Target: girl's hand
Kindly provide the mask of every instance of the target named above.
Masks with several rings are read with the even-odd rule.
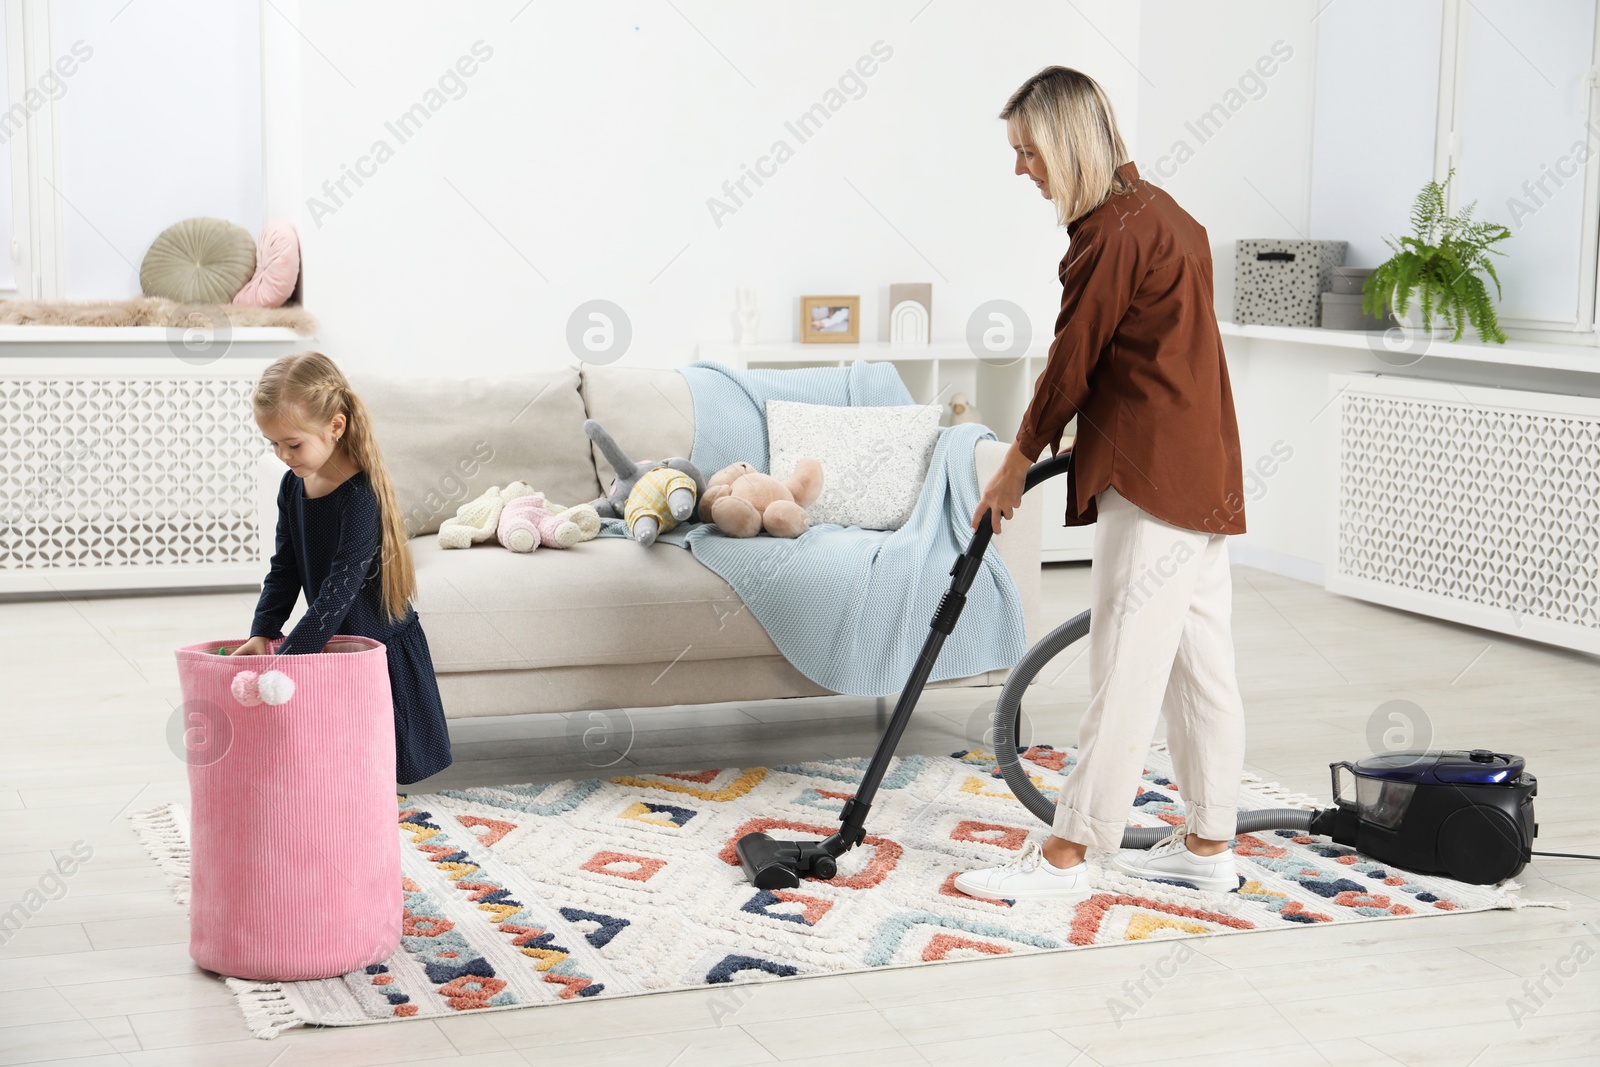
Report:
[[[270,653],[270,644],[268,638],[261,636],[254,636],[228,654],[232,656],[245,655],[266,655]]]
[[[972,528],[977,529],[985,512],[990,512],[993,532],[997,534],[1001,533],[1003,519],[1009,519],[1022,500],[1027,472],[1032,465],[1014,446],[1008,450],[999,469],[987,484],[973,515],[971,522]]]

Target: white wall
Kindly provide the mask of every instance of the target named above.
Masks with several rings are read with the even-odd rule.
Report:
[[[1310,135],[1316,48],[1313,0],[1144,0],[1140,5],[1140,122],[1134,152],[1142,174],[1158,182],[1205,227],[1211,240],[1219,317],[1232,317],[1234,243],[1238,238],[1308,236]]]
[[[1235,241],[1242,238],[1311,236],[1311,171],[1318,4],[1312,0],[1261,0],[1191,3],[1174,0],[1145,0],[1141,5],[1140,65],[1149,79],[1141,83],[1137,158],[1142,173],[1157,181],[1207,229],[1212,249],[1218,317],[1228,321],[1232,314]],[[1246,534],[1231,541],[1237,557],[1312,579],[1323,557],[1320,535],[1332,497],[1326,479],[1318,475],[1329,446],[1329,418],[1317,418],[1324,372],[1316,358],[1294,362],[1251,359],[1244,343],[1228,338],[1225,343],[1246,468],[1262,463],[1271,474],[1257,473],[1247,486]],[[1224,109],[1208,126],[1199,121],[1218,104]]]
[[[323,347],[344,365],[410,374],[485,374],[574,361],[564,339],[568,316],[583,301],[601,297],[619,303],[633,323],[627,364],[667,366],[693,359],[697,342],[733,340],[737,288],[752,285],[760,293],[762,340],[793,340],[801,294],[861,294],[864,340],[883,337],[887,286],[898,281],[932,281],[934,339],[958,339],[974,306],[1000,296],[1036,311],[1035,330],[1049,330],[1060,298],[1056,269],[1067,243],[1046,202],[1019,176],[997,112],[1020,81],[1050,62],[1080,66],[1106,84],[1130,133],[1138,123],[1138,10],[1108,1],[1070,5],[1024,0],[982,6],[908,0],[891,4],[717,5],[701,0],[526,7],[519,1],[448,8],[412,1],[388,6],[381,21],[353,2],[286,8],[304,36],[268,44],[268,99],[299,95],[299,196],[268,181],[275,212],[290,204],[305,247],[305,303],[323,322]],[[784,124],[818,103],[877,41],[892,52],[809,140],[801,144]],[[719,228],[706,204],[780,138],[795,151]],[[450,82],[420,129],[403,143],[386,125],[437,88],[442,75]],[[320,187],[370,155],[369,177],[335,203]],[[481,40],[472,73],[455,84],[446,73]],[[268,137],[289,136],[295,121],[268,116]],[[334,210],[315,219],[304,198],[314,195]],[[380,139],[394,154],[376,163]]]

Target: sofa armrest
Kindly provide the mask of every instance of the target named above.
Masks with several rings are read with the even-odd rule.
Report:
[[[991,542],[1007,567],[1019,591],[1024,615],[1026,639],[1030,645],[1042,636],[1039,626],[1042,583],[1042,518],[1038,507],[1039,493],[1025,497],[1010,519],[1003,520],[1002,531]],[[1009,442],[981,440],[976,443],[974,458],[978,482],[980,490],[997,471],[1009,447]]]

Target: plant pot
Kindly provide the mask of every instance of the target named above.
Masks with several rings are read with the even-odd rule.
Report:
[[[1430,328],[1423,328],[1420,295],[1413,293],[1407,309],[1403,314],[1398,311],[1399,302],[1397,296],[1390,299],[1390,312],[1398,326],[1409,335],[1425,335],[1435,340],[1451,340],[1455,334],[1455,329],[1443,315],[1441,307],[1435,306],[1432,312],[1432,323]],[[1466,337],[1465,329],[1462,336]]]

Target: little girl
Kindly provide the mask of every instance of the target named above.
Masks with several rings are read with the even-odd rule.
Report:
[[[450,766],[453,757],[427,640],[410,601],[415,592],[415,576],[402,517],[364,406],[335,364],[320,352],[304,352],[276,359],[263,373],[252,396],[255,420],[288,470],[279,485],[276,546],[247,641],[231,655],[267,655],[303,588],[308,610],[277,650],[279,655],[321,652],[335,633],[366,637],[385,644],[394,708],[398,784],[418,782]]]

